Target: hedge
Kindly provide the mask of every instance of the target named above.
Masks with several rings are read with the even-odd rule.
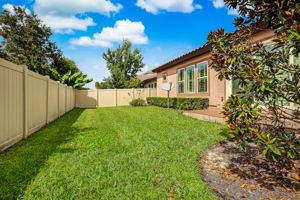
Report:
[[[200,110],[207,109],[209,105],[209,99],[207,98],[184,98],[172,97],[174,98],[170,98],[170,108],[178,109],[183,110]],[[147,102],[150,106],[151,105],[162,107],[168,107],[168,98],[162,97],[149,97],[147,98]]]

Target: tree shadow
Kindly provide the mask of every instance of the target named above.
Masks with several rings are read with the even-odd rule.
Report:
[[[247,145],[247,152],[240,152],[236,146],[229,143],[225,143],[222,145],[224,150],[223,153],[227,155],[230,159],[230,163],[228,167],[232,173],[238,175],[238,177],[245,180],[254,181],[258,183],[261,187],[266,189],[270,191],[276,191],[280,187],[287,188],[291,190],[298,191],[300,190],[300,183],[294,180],[289,177],[290,171],[286,170],[283,170],[281,164],[277,163],[268,162],[261,154],[261,150],[256,146]],[[299,166],[299,162],[295,164]]]
[[[22,197],[27,187],[39,172],[52,154],[58,152],[62,153],[72,151],[72,149],[59,149],[59,146],[73,139],[77,134],[79,132],[86,131],[73,125],[84,111],[86,109],[74,109],[59,119],[52,122],[37,132],[31,135],[28,139],[21,141],[12,147],[3,152],[0,153],[0,199],[10,200],[11,199],[18,199]]]

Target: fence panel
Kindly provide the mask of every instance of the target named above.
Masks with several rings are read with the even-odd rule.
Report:
[[[74,90],[57,82],[50,80],[49,77],[43,76],[28,70],[26,66],[17,65],[2,59],[0,59],[0,151],[6,149],[39,129],[46,124],[54,120],[73,108],[75,100]]]
[[[54,120],[59,116],[58,99],[59,95],[58,92],[59,91],[58,86],[59,88],[59,83],[51,80],[50,79],[49,84],[48,93],[49,91],[48,98],[48,122],[50,122]]]
[[[76,107],[83,108],[93,108],[97,107],[97,91],[95,90],[76,90],[76,96],[75,94],[76,103]]]
[[[65,114],[66,110],[66,89],[65,85],[60,85],[59,88],[59,116],[61,116]]]
[[[21,67],[1,59],[0,60],[0,150],[8,147],[18,141],[22,139],[23,135],[23,114],[24,116],[23,107],[24,109],[23,100],[23,70]]]
[[[109,107],[116,106],[117,104],[117,99],[116,94],[117,96],[117,90],[115,89],[104,89],[102,90],[98,90],[98,107]]]
[[[76,103],[76,107],[85,108],[108,107],[120,106],[124,106],[129,105],[130,101],[134,99],[141,98],[145,100],[146,100],[147,97],[156,97],[156,89],[144,88],[139,88],[137,89],[111,89],[89,90],[77,90],[75,91],[76,95],[75,99]]]
[[[28,134],[31,134],[46,124],[46,107],[45,107],[47,100],[47,78],[31,71],[28,71],[28,75],[27,80],[28,83],[27,88],[27,111],[28,109],[27,115],[28,129],[29,127]]]
[[[122,106],[129,105],[129,102],[133,100],[134,98],[134,89],[118,89],[117,92],[117,104],[118,106]],[[100,99],[102,100],[101,97]]]

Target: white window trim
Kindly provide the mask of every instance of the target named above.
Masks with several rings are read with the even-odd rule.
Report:
[[[208,61],[205,61],[197,63],[197,93],[202,94],[208,94],[209,88],[209,86],[208,81],[209,83],[208,74],[209,74],[208,71]],[[207,91],[205,92],[199,92],[199,79],[202,79],[205,78],[207,79]],[[199,70],[198,72],[199,68],[198,65],[203,63],[206,63],[206,72],[207,72],[206,76],[200,77],[199,76]]]
[[[177,93],[180,94],[185,94],[185,69],[183,68],[181,68],[177,70]],[[183,88],[183,92],[181,92],[183,93],[179,92],[179,83],[180,83],[183,82],[184,87]],[[178,76],[179,78],[179,71],[183,70],[181,71],[183,71],[183,80],[179,81]]]
[[[186,70],[186,94],[195,94],[196,93],[195,88],[196,90],[195,85],[195,65],[191,65],[187,67],[186,68],[185,72]],[[188,83],[189,85],[188,80],[188,70],[189,68],[193,68],[194,72],[193,70],[194,74],[193,80],[194,84],[194,92],[189,92],[188,89]]]

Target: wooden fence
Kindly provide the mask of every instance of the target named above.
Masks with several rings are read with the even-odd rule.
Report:
[[[27,137],[48,123],[63,115],[75,107],[75,91],[71,88],[58,82],[49,79],[49,77],[40,75],[29,70],[24,66],[17,65],[7,61],[0,59],[0,151],[5,149],[11,146],[15,143]]]
[[[107,107],[120,106],[124,106],[129,105],[130,101],[134,99],[140,98],[146,100],[147,97],[156,97],[157,93],[157,90],[153,88],[139,88],[137,89],[111,89],[89,90],[77,90],[75,91],[76,95],[76,107],[85,108]]]

